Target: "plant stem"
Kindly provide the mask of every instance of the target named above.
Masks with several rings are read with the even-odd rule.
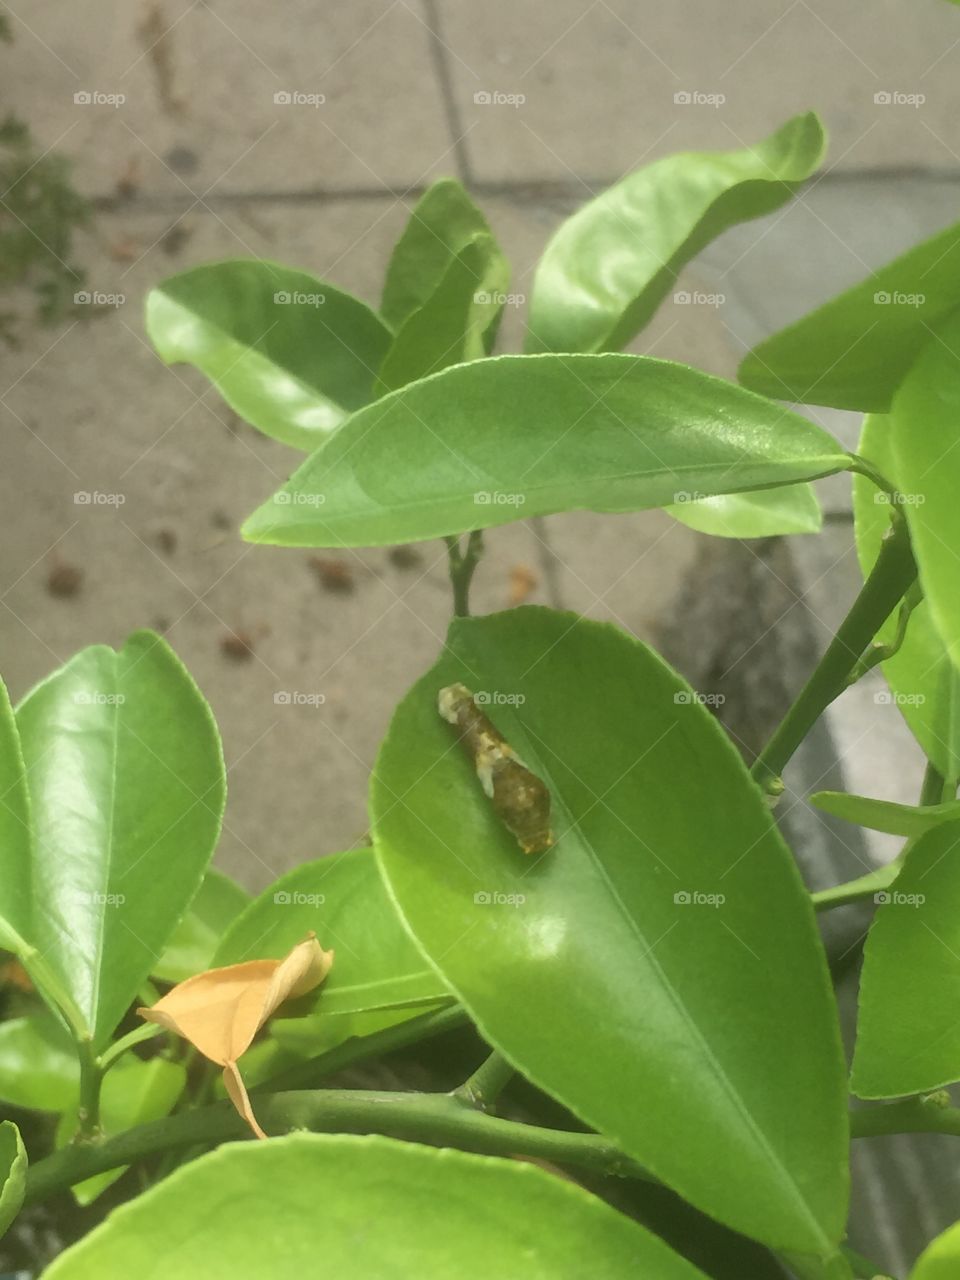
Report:
[[[363,1037],[352,1037],[324,1053],[300,1063],[252,1087],[251,1094],[309,1087],[337,1072],[388,1052],[428,1039],[452,1029],[470,1024],[469,1018],[462,1006],[457,1005],[429,1012]]]
[[[811,899],[816,911],[823,911],[846,905],[870,897],[889,888],[902,867],[903,857],[902,853],[890,863],[852,880],[811,894]]]
[[[461,550],[459,539],[451,536],[444,539],[448,549],[449,567],[454,599],[454,615],[460,617],[470,616],[469,592],[473,575],[483,551],[483,534],[481,529],[468,533],[466,550]]]
[[[892,1280],[880,1271],[877,1266],[847,1246],[842,1244],[841,1252],[850,1265],[853,1274],[856,1280]]]
[[[922,783],[918,804],[924,806],[940,804],[949,796],[945,796],[946,784],[944,777],[932,763],[928,760]]]
[[[455,1092],[455,1096],[462,1099],[467,1105],[483,1110],[487,1110],[493,1107],[503,1090],[515,1073],[514,1069],[499,1052],[493,1051],[473,1074]]]
[[[110,1045],[100,1057],[100,1064],[101,1074],[105,1074],[120,1058],[127,1051],[136,1045],[165,1033],[163,1028],[155,1024],[147,1024],[135,1029]]]
[[[364,1091],[320,1090],[269,1095],[258,1102],[258,1117],[267,1132],[275,1135],[296,1130],[364,1134],[371,1133],[454,1147],[483,1154],[506,1156],[522,1155],[573,1166],[604,1175],[653,1179],[613,1144],[596,1134],[564,1132],[501,1119],[464,1106],[462,1100],[450,1094],[383,1093]],[[38,1201],[92,1175],[174,1149],[249,1137],[249,1128],[229,1103],[219,1103],[133,1128],[99,1143],[67,1146],[29,1168],[27,1201]]]
[[[876,562],[861,591],[816,668],[754,765],[751,772],[759,785],[773,795],[782,789],[780,774],[795,751],[823,712],[846,688],[849,674],[857,665],[876,634],[916,578],[916,567],[904,518],[897,512],[885,537]]]
[[[960,1136],[960,1108],[950,1107],[947,1093],[935,1093],[930,1095],[915,1097],[892,1103],[854,1109],[850,1114],[851,1136],[857,1138],[904,1133],[931,1132]]]
[[[103,1069],[99,1058],[94,1054],[92,1040],[88,1035],[78,1039],[76,1043],[80,1066],[79,1104],[78,1111],[78,1135],[81,1140],[92,1141],[100,1138],[100,1095],[103,1076]]]

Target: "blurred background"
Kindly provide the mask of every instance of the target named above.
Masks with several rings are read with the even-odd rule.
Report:
[[[395,702],[438,652],[450,607],[443,545],[319,554],[244,545],[237,526],[295,467],[300,456],[242,423],[194,369],[163,366],[145,340],[144,293],[165,276],[211,260],[256,255],[301,268],[377,304],[388,255],[420,193],[441,175],[461,178],[485,212],[515,268],[499,349],[518,350],[533,267],[548,237],[570,212],[632,169],[675,151],[742,148],[807,108],[821,112],[831,136],[826,166],[797,199],[769,218],[729,231],[694,262],[634,348],[732,377],[744,349],[958,217],[960,10],[943,0],[756,0],[593,0],[353,0],[349,3],[188,0],[24,0],[1,5],[0,158],[0,359],[0,496],[6,520],[0,552],[0,664],[14,700],[80,647],[150,626],[167,635],[212,704],[223,735],[231,788],[219,865],[256,889],[299,861],[364,840],[366,779]],[[721,716],[749,756],[764,740],[859,588],[846,479],[823,483],[824,535],[738,544],[699,536],[661,512],[607,518],[581,513],[519,523],[493,532],[473,590],[477,612],[537,601],[612,620],[659,647],[701,690],[725,696]],[[849,878],[894,851],[813,814],[802,797],[827,785],[914,801],[923,763],[877,675],[844,694],[792,765],[781,814],[813,884]],[[945,1208],[919,1187],[920,1161],[937,1159],[938,1144],[895,1139],[857,1155],[863,1241],[895,1268],[954,1213],[957,1174],[938,1168]],[[821,410],[813,416],[852,447],[859,428],[855,416]],[[835,956],[855,955],[863,921],[854,915],[836,925]]]

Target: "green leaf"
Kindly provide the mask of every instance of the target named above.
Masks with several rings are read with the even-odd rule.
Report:
[[[824,812],[869,829],[904,837],[916,837],[945,822],[960,820],[960,801],[924,806],[912,806],[839,792],[826,791],[812,794],[810,801]]]
[[[35,946],[76,1005],[98,1051],[103,1048],[196,893],[218,836],[225,795],[224,768],[219,738],[209,707],[168,644],[151,632],[137,632],[117,653],[105,646],[88,647],[35,688],[19,707],[17,717],[30,791],[33,834],[30,905],[19,931]]]
[[[121,1209],[51,1264],[43,1280],[101,1280],[106,1276],[133,1275],[149,1280],[173,1273],[181,1280],[243,1280],[316,1275],[320,1258],[324,1274],[369,1280],[417,1276],[421,1280],[514,1280],[582,1280],[586,1268],[592,1280],[704,1280],[703,1274],[643,1228],[571,1182],[528,1164],[403,1143],[384,1138],[297,1134],[258,1143],[229,1144],[182,1168]]]
[[[960,226],[959,222],[918,245],[819,308],[765,340],[746,356],[739,369],[739,381],[757,391],[784,400],[869,412],[888,412],[895,393],[930,337],[931,330],[960,306]]]
[[[960,667],[960,593],[957,589],[957,548],[960,544],[960,455],[957,412],[960,401],[960,312],[938,330],[898,389],[890,415],[896,479],[904,500],[904,508],[930,618],[954,664]]]
[[[210,264],[171,277],[150,291],[146,306],[147,333],[165,363],[187,362],[199,368],[216,386],[225,400],[239,415],[263,433],[295,448],[310,449],[352,412],[371,400],[376,373],[391,340],[390,331],[365,303],[306,273],[263,260],[251,259]]]
[[[647,324],[683,267],[711,241],[734,224],[767,214],[783,205],[820,164],[825,144],[823,129],[815,113],[795,117],[757,146],[729,152],[686,153],[665,157],[627,176],[584,206],[561,226],[548,245],[535,274],[527,347],[528,351],[601,351],[621,348]]]
[[[45,1010],[26,1016],[0,1022],[0,1099],[12,1106],[42,1111],[60,1112],[75,1104],[78,1090],[79,1066],[75,1048],[67,1032],[51,1013]]]
[[[250,960],[282,958],[312,930],[324,948],[336,950],[335,964],[318,992],[309,996],[309,1008],[321,1013],[348,1013],[421,1005],[451,998],[449,990],[408,936],[385,889],[371,848],[330,855],[299,867],[279,879],[247,907],[225,934],[214,958],[216,967]]]
[[[910,1280],[955,1280],[960,1273],[960,1223],[956,1223],[940,1235],[930,1244],[917,1261],[910,1275]]]
[[[387,272],[380,312],[391,328],[398,331],[413,314],[430,303],[455,259],[470,244],[480,238],[484,241],[484,273],[480,287],[489,297],[481,326],[492,340],[502,305],[499,300],[508,288],[510,277],[509,265],[493,236],[485,217],[457,180],[443,179],[431,185],[416,205],[404,230],[393,251]]]
[[[376,387],[377,394],[383,394],[460,362],[479,358],[484,354],[483,322],[490,308],[481,300],[489,296],[482,289],[487,263],[496,246],[489,236],[479,236],[466,245],[451,261],[436,290],[426,302],[406,319],[398,331],[381,367]]]
[[[880,896],[881,904],[867,938],[860,989],[859,1023],[851,1087],[862,1098],[886,1098],[931,1091],[960,1079],[960,1025],[955,1014],[960,995],[960,822],[940,824],[917,839],[907,853],[904,866],[888,894]]]
[[[11,1121],[0,1121],[0,1237],[3,1236],[18,1214],[23,1202],[26,1187],[27,1155],[17,1126]],[[691,1271],[691,1275],[698,1274]],[[677,1272],[682,1275],[687,1273]]]
[[[843,1230],[846,1199],[846,1090],[836,1012],[807,894],[758,789],[716,720],[656,654],[616,629],[543,609],[525,608],[453,624],[444,656],[401,702],[375,768],[371,792],[373,831],[384,874],[408,926],[489,1041],[523,1073],[711,1216],[774,1247],[826,1255]],[[556,846],[540,858],[526,858],[496,816],[471,766],[437,711],[438,690],[458,680],[488,696],[497,727],[551,792]]]
[[[934,622],[928,600],[923,599],[912,609],[903,642],[898,652],[883,664],[883,671],[891,690],[890,699],[898,708],[924,752],[946,780],[960,778],[960,677]],[[891,523],[889,499],[867,476],[854,475],[853,496],[857,550],[863,575],[867,577],[879,554],[882,537]],[[865,419],[858,450],[895,488],[903,485],[894,451],[894,427],[890,416],[874,415]],[[896,614],[882,626],[876,638],[878,643],[892,643],[898,626]]]
[[[29,949],[21,931],[29,928],[32,896],[31,885],[31,846],[29,801],[21,747],[16,722],[5,685],[0,679],[0,947],[22,955]]]
[[[631,511],[668,505],[679,499],[788,484],[845,469],[850,459],[835,441],[808,421],[724,381],[679,364],[629,354],[504,356],[456,366],[387,396],[356,415],[301,466],[283,488],[249,518],[242,532],[250,541],[303,546],[368,546],[421,540],[565,510]]]
[[[206,873],[197,895],[169,941],[161,958],[153,967],[152,976],[162,981],[175,984],[212,967],[214,954],[226,931],[236,918],[251,902],[251,896],[228,876],[212,868]]]
[[[669,506],[665,509],[678,521],[699,532],[713,535],[742,539],[817,532],[822,527],[822,512],[817,498],[810,484],[799,484],[741,494],[727,494],[702,498]]]
[[[160,1119],[169,1114],[180,1098],[186,1085],[187,1075],[183,1065],[158,1057],[146,1061],[130,1056],[122,1060],[106,1074],[102,1087],[101,1120],[104,1135],[113,1136],[136,1126]],[[79,1205],[89,1205],[124,1174],[126,1165],[96,1175],[72,1186],[72,1192]],[[62,1115],[57,1129],[56,1146],[63,1147],[73,1139],[77,1127],[76,1111],[72,1110]]]

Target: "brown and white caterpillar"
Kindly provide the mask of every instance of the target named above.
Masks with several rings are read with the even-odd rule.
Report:
[[[439,690],[438,709],[441,717],[459,730],[461,742],[474,762],[477,775],[485,794],[491,799],[494,809],[504,824],[515,837],[524,853],[535,854],[549,849],[555,842],[550,826],[550,793],[546,786],[521,760],[496,727],[477,705],[473,695],[463,684],[457,683]]]

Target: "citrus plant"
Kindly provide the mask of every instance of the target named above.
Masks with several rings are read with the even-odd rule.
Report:
[[[165,280],[148,297],[147,330],[163,360],[195,364],[248,423],[306,455],[284,486],[248,517],[242,533],[251,542],[322,549],[447,540],[454,615],[444,647],[398,707],[370,780],[370,843],[299,866],[254,898],[212,869],[226,782],[216,725],[202,696],[162,637],[138,632],[121,649],[87,648],[0,717],[0,941],[21,974],[16,1013],[0,1026],[0,1098],[51,1121],[29,1153],[14,1123],[0,1126],[0,1228],[65,1190],[90,1205],[128,1168],[126,1203],[51,1263],[49,1280],[128,1274],[208,1279],[309,1274],[318,1263],[353,1277],[583,1277],[664,1280],[735,1276],[836,1280],[877,1275],[878,1267],[846,1246],[850,1140],[903,1132],[960,1133],[960,1115],[942,1089],[960,1078],[960,1035],[951,996],[960,993],[960,675],[959,513],[960,225],[944,231],[748,354],[736,385],[680,364],[622,352],[654,315],[684,265],[724,229],[780,208],[818,167],[825,142],[816,116],[801,116],[742,152],[672,155],[628,176],[561,225],[536,268],[524,353],[494,355],[510,270],[487,220],[456,181],[439,181],[422,196],[393,252],[378,310],[302,271],[255,259],[211,264]],[[468,598],[485,531],[514,519],[584,508],[611,514],[661,507],[704,534],[743,538],[817,530],[821,516],[811,481],[852,472],[863,589],[758,760],[745,762],[699,695],[649,647],[617,627],[538,607],[471,617]],[[813,801],[840,818],[907,839],[894,865],[811,895],[774,817],[790,757],[834,698],[878,663],[930,764],[917,806],[828,792]],[[860,898],[878,903],[866,948],[855,1059],[849,1079],[817,914]],[[375,1065],[403,1050],[437,1069],[436,1047],[455,1043],[436,1079],[472,1058],[453,1083],[396,1090]],[[854,454],[781,401],[839,406],[865,413],[861,447]],[[960,1224],[931,1244],[912,1280],[960,1275]],[[684,1230],[657,1232],[665,1203],[681,1207]]]

